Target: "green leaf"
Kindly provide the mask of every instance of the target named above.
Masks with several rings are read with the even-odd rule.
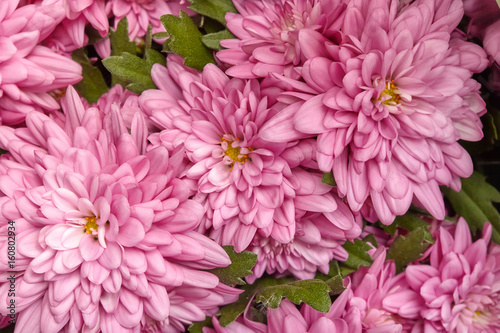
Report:
[[[231,39],[236,37],[228,30],[226,29],[215,33],[211,33],[206,35],[203,35],[201,38],[202,43],[207,47],[211,49],[217,50],[221,50],[222,48],[220,44],[220,41],[226,39]]]
[[[322,183],[324,183],[331,186],[336,186],[336,183],[332,172],[331,171],[327,173],[323,173],[322,179]]]
[[[135,93],[139,94],[148,89],[154,89],[157,88],[151,78],[150,72],[154,62],[143,59],[129,53],[123,53],[119,56],[112,56],[107,58],[102,61],[104,65],[112,75],[116,76],[117,78],[126,83],[126,88]],[[150,59],[157,57],[150,55]],[[159,52],[152,50],[148,50],[151,52]]]
[[[204,45],[201,41],[202,34],[201,33],[191,19],[185,12],[181,11],[180,18],[170,14],[161,16],[161,22],[165,27],[169,35],[169,37],[165,43],[169,50],[183,57],[185,65],[200,70],[202,70],[205,65],[209,63],[215,63],[213,52]]]
[[[196,322],[192,324],[188,327],[188,332],[193,333],[203,333],[203,327],[213,327],[212,322],[212,317],[207,316],[205,320],[204,321]]]
[[[257,291],[257,289],[261,286],[262,280],[257,280],[254,284],[250,285],[246,285],[242,287],[245,291],[239,295],[238,301],[224,306],[220,308],[219,314],[220,314],[219,322],[221,326],[226,327],[237,319],[240,315],[244,313],[245,309],[250,301]]]
[[[324,281],[316,279],[312,280],[293,281],[292,279],[288,278],[277,279],[273,277],[258,279],[254,284],[241,287],[244,291],[235,303],[229,304],[221,308],[219,322],[224,327],[236,320],[243,312],[254,295],[257,302],[261,302],[264,306],[268,306],[272,308],[277,308],[284,297],[296,304],[304,302],[319,311],[328,312],[331,305],[331,300],[329,294],[330,289]]]
[[[358,270],[362,266],[367,267],[371,266],[373,260],[368,251],[372,249],[372,246],[365,240],[354,239],[354,242],[346,241],[343,246],[349,254],[347,261],[339,263],[341,271],[343,276]]]
[[[198,13],[209,17],[216,20],[226,26],[225,15],[228,12],[238,13],[234,5],[231,0],[189,0],[191,4],[189,8]]]
[[[387,252],[387,259],[393,259],[396,265],[396,269],[397,273],[402,272],[406,266],[422,257],[424,251],[434,242],[431,234],[427,226],[420,226],[409,232],[406,236],[400,235],[396,238]]]
[[[411,231],[417,228],[422,227],[427,227],[430,225],[416,214],[409,212],[405,213],[407,214],[401,216],[397,216],[394,221],[391,225],[385,225],[381,223],[378,223],[379,228],[380,227],[389,234],[395,236],[397,228],[402,228],[408,231]]]
[[[500,215],[498,211],[491,202],[500,202],[500,193],[491,185],[486,182],[485,176],[475,171],[470,178],[462,179],[462,189],[459,193],[447,188],[442,188],[445,195],[458,215],[462,216],[468,223],[473,234],[478,230],[482,230],[485,221],[491,222],[493,229],[492,238],[495,242],[500,244]]]
[[[252,274],[251,269],[255,266],[257,259],[257,255],[252,252],[244,251],[240,253],[236,253],[233,246],[223,246],[224,249],[229,256],[231,260],[231,264],[226,267],[213,269],[211,272],[212,273],[219,277],[219,281],[227,285],[244,285],[245,281],[241,278]]]
[[[287,298],[292,302],[298,305],[304,302],[316,310],[322,312],[328,312],[331,306],[331,300],[329,294],[330,289],[324,281],[316,279],[311,280],[306,280],[296,281],[285,284],[278,285],[265,288],[258,293],[256,297],[256,302],[261,302],[268,307],[277,309],[283,298]]]
[[[84,97],[90,104],[97,102],[101,95],[109,91],[109,89],[100,70],[96,67],[91,64],[89,59],[84,49],[82,48],[74,51],[72,55],[72,59],[77,62],[82,66],[82,72],[83,78],[81,81],[74,85],[75,89],[79,92],[80,96]]]
[[[345,287],[343,281],[343,277],[338,263],[335,259],[330,262],[330,269],[328,275],[330,277],[329,279],[325,281],[328,286],[330,289],[330,295],[338,295],[342,293],[345,289]]]
[[[170,35],[166,32],[159,32],[152,35],[152,37],[156,39],[162,39],[170,37],[168,36]]]
[[[120,20],[117,26],[116,30],[110,29],[110,33],[109,35],[112,52],[111,55],[118,56],[126,52],[135,55],[137,49],[136,44],[129,39],[128,30],[128,21],[126,17],[125,17]]]

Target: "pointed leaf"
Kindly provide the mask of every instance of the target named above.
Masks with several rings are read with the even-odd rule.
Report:
[[[427,226],[421,226],[409,232],[406,236],[400,235],[396,238],[387,252],[387,259],[393,259],[396,265],[396,269],[397,273],[402,272],[406,266],[422,257],[424,251],[434,242],[431,234]]]
[[[77,62],[82,66],[82,73],[83,79],[79,82],[74,85],[75,89],[79,92],[80,96],[84,97],[90,104],[97,102],[101,95],[109,91],[109,89],[100,70],[96,67],[91,64],[89,59],[84,49],[83,48],[74,51],[72,55],[72,59]]]
[[[245,285],[241,288],[245,290],[245,291],[239,295],[238,301],[224,306],[220,308],[219,314],[220,314],[219,322],[221,326],[226,327],[237,319],[240,315],[244,313],[245,309],[250,301],[257,291],[259,287],[261,287],[265,280],[260,279],[262,280],[258,280],[251,285]]]
[[[349,254],[347,261],[339,263],[341,271],[343,276],[358,270],[362,266],[367,267],[371,266],[373,260],[368,251],[372,249],[372,246],[365,240],[354,239],[354,242],[346,241],[343,246]]]
[[[132,54],[136,54],[137,50],[136,44],[129,39],[128,28],[128,21],[126,17],[125,17],[120,20],[117,26],[116,30],[110,29],[109,38],[110,36],[110,41],[112,52],[111,54],[116,56],[120,55],[125,52]]]
[[[219,323],[224,327],[236,320],[245,310],[248,304],[255,295],[255,301],[272,308],[277,308],[283,298],[287,298],[295,304],[306,303],[318,311],[328,312],[331,305],[331,300],[329,294],[330,289],[324,281],[318,280],[310,280],[294,281],[290,278],[283,278],[277,279],[272,277],[258,279],[253,285],[246,285],[242,287],[245,291],[241,294],[236,302],[222,307],[220,313]]]
[[[151,68],[155,62],[159,62],[164,63],[165,60],[163,56],[158,56],[159,53],[154,50],[150,49],[146,51],[146,59],[142,59],[130,53],[123,53],[119,56],[112,56],[107,58],[102,61],[104,65],[110,73],[126,84],[126,88],[135,93],[139,94],[148,89],[154,89],[157,88],[151,78]]]
[[[181,11],[180,18],[170,14],[161,16],[161,22],[165,27],[169,35],[169,37],[165,43],[169,50],[183,57],[185,65],[200,70],[202,70],[205,65],[209,63],[215,63],[213,52],[204,45],[201,41],[202,34],[201,33],[191,19],[185,12]]]
[[[322,312],[328,312],[331,306],[331,300],[329,294],[330,289],[324,281],[316,279],[311,280],[306,280],[296,281],[285,284],[267,287],[259,292],[256,297],[256,301],[261,302],[265,305],[271,308],[277,308],[281,302],[282,299],[285,298],[298,305],[304,302],[316,310]]]
[[[231,0],[190,0],[191,4],[189,8],[198,13],[209,17],[216,20],[226,26],[225,15],[228,12],[238,13],[234,5]]]
[[[217,50],[221,50],[222,48],[220,44],[220,41],[225,39],[229,39],[236,38],[229,30],[226,29],[221,31],[201,36],[201,40],[205,46],[211,49]]]
[[[470,178],[462,179],[462,189],[459,193],[447,188],[442,188],[445,195],[458,215],[462,216],[468,223],[472,233],[482,229],[485,221],[491,222],[493,229],[492,238],[495,242],[500,244],[500,214],[491,202],[500,202],[500,192],[491,185],[486,182],[485,176],[475,171]]]
[[[229,256],[231,261],[230,265],[226,267],[218,268],[211,270],[211,274],[212,273],[219,277],[220,282],[229,285],[244,285],[245,281],[241,278],[252,274],[252,269],[255,265],[257,260],[257,256],[255,253],[244,251],[240,253],[236,253],[233,246],[223,246],[224,249]]]
[[[331,186],[336,186],[336,183],[332,172],[328,172],[330,173],[324,173],[322,177],[322,183],[324,183]]]

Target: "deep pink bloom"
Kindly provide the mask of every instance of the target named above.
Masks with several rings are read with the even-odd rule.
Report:
[[[463,0],[464,11],[466,16],[470,18],[467,34],[471,37],[479,38],[481,41],[484,37],[486,27],[493,25],[492,24],[500,18],[500,9],[496,0]]]
[[[216,54],[221,61],[234,66],[225,72],[229,75],[242,78],[251,78],[264,77],[271,73],[278,73],[296,78],[300,76],[297,66],[301,66],[308,58],[326,55],[328,48],[335,47],[335,43],[339,38],[339,33],[346,5],[343,0],[275,0],[269,1],[247,0],[238,0],[233,1],[240,14],[226,13],[227,28],[239,39],[230,39],[221,41],[221,45],[226,48]]]
[[[472,162],[467,152],[456,142],[460,139],[478,142],[482,137],[479,115],[485,113],[485,104],[478,94],[481,85],[471,78],[473,73],[482,71],[487,65],[485,54],[478,45],[468,43],[457,37],[450,40],[450,34],[462,17],[461,0],[449,0],[436,3],[431,0],[414,1],[398,11],[398,1],[387,0],[367,1],[352,1],[346,11],[343,28],[344,42],[340,44],[340,51],[329,56],[309,59],[303,66],[302,73],[305,82],[274,75],[288,91],[278,99],[289,104],[260,130],[263,139],[278,142],[289,142],[303,138],[317,136],[317,158],[319,169],[326,172],[332,170],[341,196],[345,196],[353,211],[359,211],[367,204],[373,207],[382,223],[390,224],[397,215],[404,214],[415,199],[437,218],[444,219],[444,205],[439,185],[449,186],[456,190],[460,190],[460,177],[468,177],[472,171]]]
[[[436,243],[430,248],[430,264],[409,265],[406,269],[406,280],[413,290],[418,293],[424,302],[420,314],[424,321],[423,327],[425,332],[498,332],[500,328],[499,318],[500,314],[500,246],[493,244],[489,245],[492,229],[490,224],[486,223],[483,228],[483,237],[472,243],[469,227],[462,217],[451,234],[446,228],[440,228]],[[398,298],[398,292],[393,297]]]
[[[16,9],[19,0],[5,0],[0,3],[0,117],[1,123],[11,125],[20,123],[24,121],[26,114],[34,110],[39,111],[47,110],[51,111],[58,110],[60,106],[56,100],[49,92],[77,82],[81,79],[81,66],[70,59],[55,53],[48,48],[40,44],[53,30],[63,17],[64,13],[63,9],[55,5],[40,6],[28,5]]]
[[[0,146],[10,152],[0,157],[0,190],[6,196],[0,197],[2,234],[7,232],[7,221],[14,220],[17,240],[16,269],[16,309],[18,316],[16,332],[98,331],[115,332],[139,330],[144,316],[160,322],[167,320],[187,322],[185,314],[172,312],[169,298],[178,288],[196,287],[207,293],[226,293],[215,275],[202,271],[230,264],[229,258],[223,249],[210,239],[194,231],[200,222],[203,213],[202,206],[189,198],[192,193],[187,184],[178,178],[183,169],[183,150],[170,153],[162,146],[146,151],[147,126],[141,113],[135,113],[129,134],[116,103],[107,114],[96,108],[85,109],[76,91],[70,86],[62,103],[66,118],[64,128],[42,113],[32,111],[26,118],[26,128],[0,127]],[[9,300],[7,282],[0,286],[1,313],[5,314]],[[3,250],[0,271],[4,275],[8,271],[6,254]],[[229,294],[218,298],[221,302],[230,301],[234,293],[230,290]],[[0,247],[6,249],[6,237]],[[211,308],[218,306],[217,302],[211,302]]]
[[[497,64],[500,64],[500,19],[493,24],[488,27],[485,31],[485,35],[483,41],[483,46],[488,55],[492,57]]]

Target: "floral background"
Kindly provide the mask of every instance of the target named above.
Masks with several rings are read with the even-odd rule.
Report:
[[[413,332],[500,332],[500,180],[499,176],[500,80],[500,4],[491,0],[4,0],[0,2],[0,322],[1,332]]]

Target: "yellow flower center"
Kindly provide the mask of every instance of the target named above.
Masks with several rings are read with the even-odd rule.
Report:
[[[380,101],[384,95],[391,96],[391,98],[387,99],[382,102],[382,104],[389,105],[399,104],[401,98],[400,98],[399,94],[394,91],[397,90],[397,86],[394,83],[392,79],[390,82],[387,82],[387,85],[383,92],[380,95],[378,99]]]
[[[231,164],[231,170],[232,168],[236,162],[244,163],[249,159],[248,154],[240,154],[241,148],[240,146],[234,147],[232,145],[234,141],[230,141],[224,138],[222,138],[222,140],[221,144],[225,142],[227,143],[227,148],[225,152],[225,155],[229,157],[233,161]],[[254,149],[250,147],[245,148],[251,151]]]
[[[85,219],[87,222],[84,227],[85,229],[85,231],[84,232],[88,234],[92,234],[94,230],[95,231],[97,232],[98,228],[98,226],[96,222],[96,217],[94,216],[88,216],[90,217],[85,217]]]

